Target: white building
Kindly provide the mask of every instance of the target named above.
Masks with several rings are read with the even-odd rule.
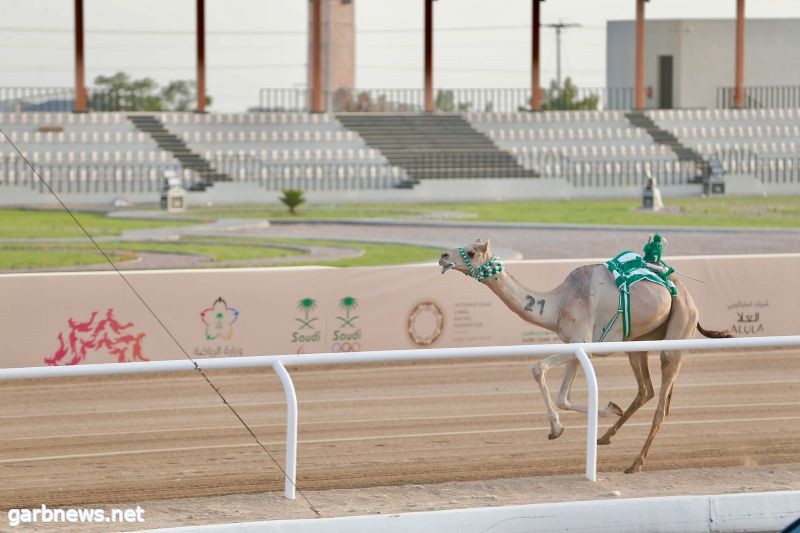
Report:
[[[735,20],[690,19],[686,20],[650,20],[645,22],[645,108],[712,108],[717,106],[717,92],[719,87],[732,87],[734,83],[735,61]],[[800,19],[748,19],[745,24],[745,86],[800,86]],[[607,87],[633,87],[635,83],[635,20],[625,21],[608,21],[607,26],[607,54],[606,77]]]

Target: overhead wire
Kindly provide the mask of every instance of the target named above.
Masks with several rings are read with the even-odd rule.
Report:
[[[306,495],[300,490],[274,456],[261,441],[249,425],[213,382],[197,361],[188,352],[177,338],[114,262],[108,254],[103,249],[50,185],[41,175],[36,168],[12,140],[0,124],[0,133],[52,196],[80,229],[117,274],[188,360],[192,363],[195,371],[199,373],[233,415],[247,431],[255,442],[269,457],[282,474],[285,480],[289,481],[305,501],[312,512],[319,518],[321,514]]]

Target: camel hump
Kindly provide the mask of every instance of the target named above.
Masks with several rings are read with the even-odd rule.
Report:
[[[704,336],[710,338],[733,338],[733,335],[729,334],[727,330],[724,331],[706,330],[698,323],[697,326],[697,330]]]

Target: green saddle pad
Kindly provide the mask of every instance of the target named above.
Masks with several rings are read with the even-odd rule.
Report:
[[[648,269],[641,255],[630,251],[624,251],[604,264],[612,274],[620,294],[620,301],[618,313],[604,331],[603,339],[608,332],[618,316],[622,315],[623,325],[623,338],[628,338],[630,331],[630,287],[639,281],[644,280],[659,284],[667,289],[673,297],[677,294],[677,288],[669,278],[665,279]]]

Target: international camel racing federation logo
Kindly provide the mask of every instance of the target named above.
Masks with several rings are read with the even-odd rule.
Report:
[[[298,326],[292,334],[292,344],[297,345],[297,353],[303,353],[305,344],[310,343],[319,343],[322,339],[322,334],[318,327],[318,323],[319,317],[313,316],[318,306],[317,301],[309,297],[305,297],[298,301],[297,309],[301,316],[294,319]]]
[[[57,335],[59,346],[51,356],[44,359],[44,363],[51,366],[62,365],[73,365],[85,362],[90,355],[98,354],[104,357],[108,357],[118,362],[149,361],[142,353],[142,341],[145,336],[144,332],[135,332],[135,327],[132,322],[122,323],[115,318],[113,309],[108,309],[104,316],[97,321],[98,311],[92,312],[88,320],[81,322],[72,318],[68,319],[68,328]]]
[[[357,299],[351,296],[345,296],[339,300],[339,308],[344,312],[345,316],[338,316],[336,317],[339,322],[337,329],[333,331],[333,344],[331,350],[333,352],[343,352],[360,351],[360,341],[362,337],[362,331],[357,326],[355,322],[359,317],[352,314],[358,307],[358,303]]]
[[[406,324],[408,336],[417,346],[428,346],[434,343],[441,335],[444,329],[444,314],[439,306],[435,303],[431,301],[425,301],[416,305],[410,312],[407,318]]]

